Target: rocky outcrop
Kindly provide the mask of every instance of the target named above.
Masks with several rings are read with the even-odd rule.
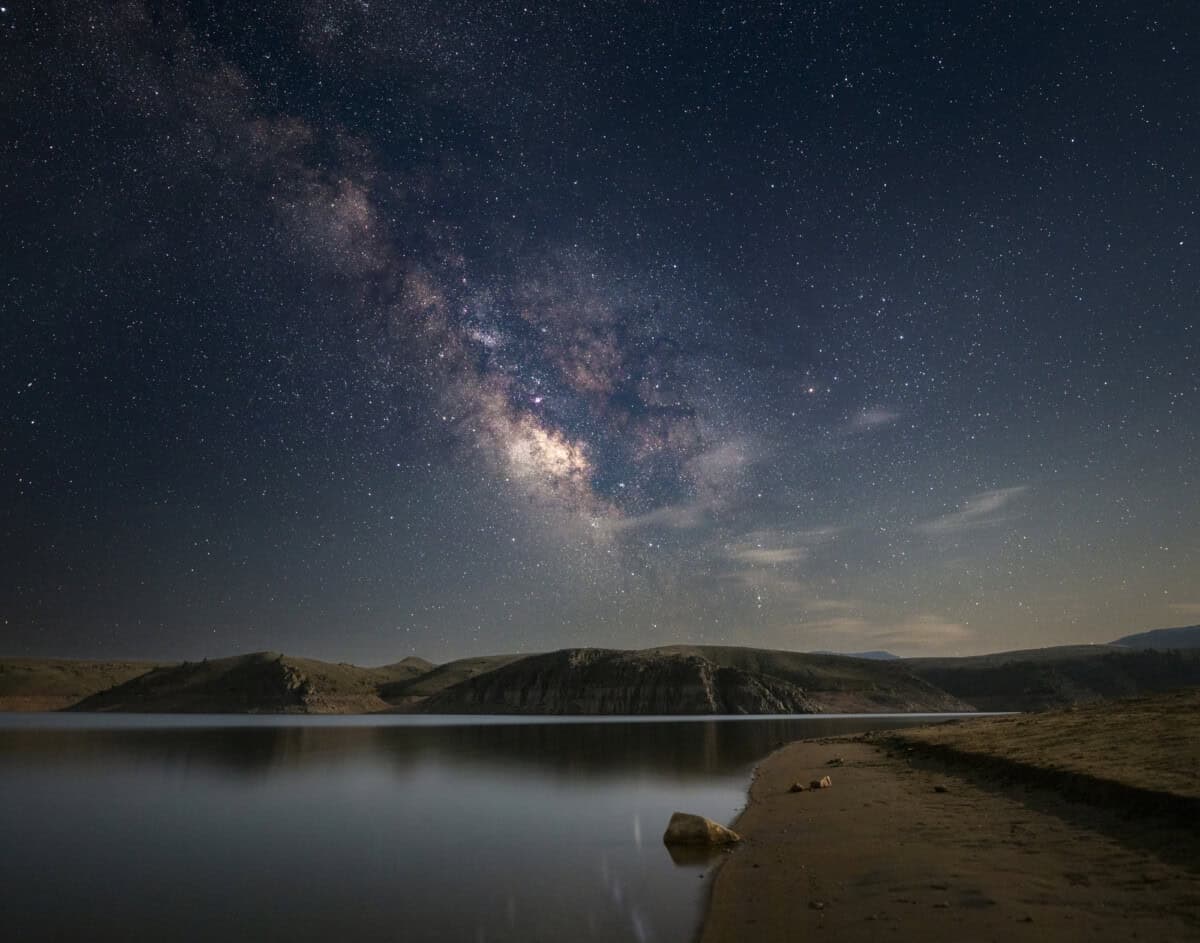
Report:
[[[740,842],[741,838],[736,832],[710,819],[694,814],[674,812],[663,837],[664,844],[670,845],[717,846]]]

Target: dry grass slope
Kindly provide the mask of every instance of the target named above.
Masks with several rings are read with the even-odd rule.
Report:
[[[86,660],[6,658],[0,660],[0,711],[58,710],[71,705],[91,695],[126,682],[159,667],[161,663],[142,661],[94,661]]]
[[[973,719],[888,733],[889,740],[950,761],[992,769],[1018,779],[1034,781],[1076,794],[1078,798],[1113,802],[1171,806],[1166,810],[1200,817],[1200,690],[1193,689],[1154,696],[1094,704],[1033,715]]]

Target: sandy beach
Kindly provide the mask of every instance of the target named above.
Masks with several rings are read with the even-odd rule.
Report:
[[[1200,938],[1200,842],[1195,828],[1165,819],[1126,816],[1120,809],[1068,801],[1055,791],[919,752],[896,738],[868,737],[799,742],[780,749],[758,768],[747,807],[734,826],[745,838],[717,873],[700,939],[705,943],[823,939],[843,941],[913,940],[1016,941],[1186,941]],[[832,788],[792,793],[789,786],[831,776]]]

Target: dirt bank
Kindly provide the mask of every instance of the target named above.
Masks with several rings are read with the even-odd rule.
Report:
[[[1063,941],[1195,940],[1200,937],[1200,845],[1196,831],[1165,820],[1124,815],[1121,810],[1065,800],[1052,790],[998,778],[988,768],[946,764],[883,740],[860,739],[801,742],[785,747],[762,764],[751,788],[749,805],[734,827],[746,838],[716,876],[701,939],[706,943],[818,939],[877,943],[881,940]],[[832,776],[832,789],[789,793],[792,782],[808,783],[825,775]]]

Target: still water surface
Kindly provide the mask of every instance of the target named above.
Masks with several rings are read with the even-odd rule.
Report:
[[[782,741],[915,723],[930,716],[871,717],[538,719],[438,717],[278,717],[0,714],[0,921],[5,939],[17,941],[424,941],[688,941],[697,929],[710,861],[674,861],[660,839],[672,810],[687,810],[729,823],[741,808],[753,765]]]

